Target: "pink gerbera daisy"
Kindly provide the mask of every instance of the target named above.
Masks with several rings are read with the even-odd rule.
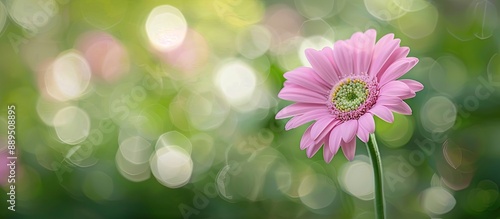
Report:
[[[276,119],[292,117],[285,126],[286,131],[295,128],[311,121],[316,121],[308,127],[302,137],[300,144],[302,150],[306,149],[308,157],[312,157],[323,145],[324,160],[329,163],[341,146],[346,159],[353,160],[356,147],[356,134],[364,143],[368,141],[370,133],[374,133],[375,129],[373,114],[387,122],[392,123],[394,119],[393,112],[408,115],[412,113],[411,108],[402,100],[414,97],[416,92],[423,89],[423,85],[417,81],[408,79],[396,80],[415,66],[419,59],[407,56],[409,52],[409,47],[400,47],[400,39],[394,39],[394,34],[387,34],[375,43],[376,37],[376,30],[369,30],[364,33],[358,32],[352,35],[351,39],[337,41],[332,48],[326,47],[319,51],[310,48],[305,51],[306,56],[312,67],[300,67],[284,74],[286,81],[278,96],[282,99],[297,102],[284,108],[276,115]]]

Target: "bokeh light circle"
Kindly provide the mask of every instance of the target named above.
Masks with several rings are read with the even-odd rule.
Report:
[[[120,23],[128,14],[129,5],[127,1],[115,0],[87,0],[78,2],[81,13],[86,21],[90,24],[100,29],[109,29]],[[58,2],[62,2],[61,0],[57,0]]]
[[[54,127],[58,137],[61,141],[67,144],[77,144],[82,142],[88,137],[90,130],[90,120],[89,116],[86,112],[79,108],[75,106],[68,106],[58,111],[54,117],[53,122]]]
[[[272,36],[271,51],[274,53],[282,53],[283,46],[287,47],[287,41],[296,37],[300,36],[300,27],[303,22],[303,17],[295,10],[283,4],[277,4],[270,7],[266,10],[266,15],[263,21],[264,25],[271,31]]]
[[[53,120],[54,122],[54,116],[56,115],[58,111],[66,107],[70,106],[70,103],[66,102],[52,101],[54,100],[43,98],[45,97],[41,96],[38,99],[36,106],[36,110],[40,119],[47,125],[52,126],[54,125]]]
[[[151,174],[149,160],[151,152],[151,145],[146,145],[150,142],[147,142],[139,136],[135,136],[125,140],[130,142],[127,142],[124,148],[125,154],[121,149],[123,144],[120,144],[120,148],[117,152],[115,156],[115,160],[118,171],[123,177],[131,181],[136,182],[140,182],[149,179]],[[139,156],[136,156],[130,153],[134,151],[139,151]],[[146,154],[146,162],[140,163],[134,161],[143,161]],[[140,143],[135,145],[129,143]],[[124,154],[129,158],[127,159]]]
[[[236,44],[237,42],[237,46],[238,52],[247,58],[252,59],[256,58],[263,55],[264,53],[268,51],[271,45],[272,36],[270,32],[266,27],[259,25],[253,25],[248,28],[243,30],[238,34]]]
[[[334,42],[335,38],[335,32],[330,24],[325,21],[326,20],[320,19],[312,19],[303,22],[299,30],[302,36],[306,38],[317,36],[319,36],[327,39],[332,42]],[[328,46],[333,46],[333,43],[330,45]],[[321,48],[315,48],[318,49],[323,49]]]
[[[429,79],[431,83],[433,89],[446,94],[454,96],[459,94],[464,87],[468,79],[468,75],[467,68],[461,60],[456,57],[451,55],[447,55],[439,58],[432,64],[429,70]]]
[[[164,147],[172,146],[176,146],[181,148],[187,152],[189,154],[191,154],[192,150],[192,144],[191,142],[186,136],[179,132],[175,131],[171,131],[161,135],[158,139],[155,146],[155,149],[158,150]]]
[[[375,120],[377,125],[376,129],[378,130],[376,133],[380,140],[384,142],[386,146],[393,148],[400,147],[406,145],[413,135],[414,127],[414,123],[412,117],[399,114],[394,114],[394,118],[395,118],[393,123],[388,123],[384,122],[376,117]]]
[[[430,5],[430,2],[425,0],[392,0],[394,3],[402,9],[409,12],[422,10]]]
[[[220,67],[217,71],[215,78],[215,84],[222,94],[226,101],[232,105],[238,106],[243,105],[251,101],[256,87],[257,79],[255,71],[251,66],[240,60],[230,60]]]
[[[325,176],[320,174],[310,175],[304,178],[300,184],[298,191],[299,196],[302,203],[312,209],[322,209],[331,205],[335,198],[337,193],[336,189],[332,180]]]
[[[61,101],[65,101],[78,98],[83,95],[89,85],[91,76],[91,70],[89,65],[85,58],[81,54],[76,51],[71,50],[63,53],[52,63],[45,75],[45,87],[49,95],[55,99]]]
[[[319,18],[328,16],[332,11],[333,10],[335,1],[333,0],[295,0],[295,4],[299,12],[306,17],[311,18]]]
[[[145,25],[146,33],[151,44],[154,48],[160,51],[170,51],[176,48],[181,45],[186,35],[188,28],[187,23],[181,11],[173,6],[167,5],[162,5],[154,8],[149,14]]]
[[[212,92],[206,91],[207,92],[193,93],[187,101],[187,105],[186,110],[190,123],[197,129],[202,130],[211,130],[220,127],[223,123],[227,117],[230,111],[230,108],[226,102],[222,99]]]
[[[425,102],[421,109],[420,118],[423,127],[428,131],[432,133],[439,132],[443,132],[451,128],[455,123],[457,115],[457,110],[454,104],[451,100],[446,97],[442,96],[434,96]]]
[[[407,36],[414,39],[419,39],[431,35],[434,31],[437,25],[438,21],[439,13],[437,9],[433,5],[429,5],[421,10],[407,13],[403,16],[397,19],[399,29]]]
[[[372,168],[370,164],[361,160],[366,160],[368,159],[365,155],[356,156],[354,161],[344,164],[341,171],[339,179],[340,183],[342,187],[345,191],[362,200],[369,200],[373,199],[374,187],[373,183],[374,179]],[[365,159],[361,159],[362,156]]]
[[[384,21],[388,21],[396,19],[406,14],[406,11],[404,10],[397,4],[392,0],[364,0],[364,4],[367,10],[371,15],[380,20]]]
[[[32,36],[38,34],[55,16],[59,9],[56,0],[47,0],[40,4],[39,1],[33,0],[17,0],[13,1],[6,1],[6,7],[12,20],[27,31]]]
[[[166,146],[158,149],[153,155],[150,160],[150,167],[153,174],[158,181],[165,186],[171,188],[178,188],[183,186],[187,184],[191,177],[193,170],[193,162],[188,152],[182,148],[177,146]]]
[[[213,6],[214,11],[221,20],[233,26],[238,27],[242,27],[256,23],[261,19],[264,11],[263,2],[258,0],[243,0],[245,1],[237,0],[214,0],[216,1],[211,1]]]
[[[147,162],[150,156],[152,149],[151,143],[145,139],[139,136],[135,136],[126,139],[119,144],[119,149],[124,158],[128,161],[134,164],[139,164]]]
[[[444,214],[450,211],[455,207],[456,201],[452,194],[451,195],[448,191],[441,187],[431,187],[422,192],[422,197],[421,199],[423,207],[426,211],[432,215],[439,215]]]
[[[197,76],[204,73],[200,71],[208,61],[210,56],[210,48],[206,36],[201,34],[193,29],[188,29],[185,37],[182,43],[173,50],[165,51],[161,52],[159,55],[166,63],[172,67],[181,71],[180,73],[173,72],[169,75],[174,79],[181,80]]]

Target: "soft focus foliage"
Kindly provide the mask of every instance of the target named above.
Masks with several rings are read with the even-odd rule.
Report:
[[[0,218],[327,218],[373,218],[373,177],[365,148],[360,141],[353,162],[338,155],[327,165],[319,155],[308,160],[299,148],[300,138],[306,127],[284,132],[285,121],[275,121],[276,112],[291,103],[278,100],[277,95],[283,84],[283,73],[299,66],[309,65],[304,54],[306,48],[320,49],[340,39],[347,39],[355,32],[375,28],[380,36],[391,32],[412,50],[408,56],[419,57],[419,63],[404,77],[420,81],[426,88],[407,102],[413,110],[413,116],[396,115],[393,125],[376,119],[376,130],[383,159],[388,218],[496,218],[500,212],[499,184],[500,148],[498,142],[500,126],[500,35],[499,2],[492,0],[292,0],[175,0],[157,1],[88,0],[84,1],[52,0],[1,0],[0,6],[0,177],[2,202],[7,199],[7,105],[16,104],[17,148],[16,212],[12,213],[1,204]]]

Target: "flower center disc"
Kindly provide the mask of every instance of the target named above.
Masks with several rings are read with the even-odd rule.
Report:
[[[364,103],[369,95],[369,89],[365,81],[358,79],[352,79],[348,78],[347,80],[340,82],[332,92],[332,100],[331,98],[332,103],[339,111],[346,112],[352,111],[358,109],[360,105]]]

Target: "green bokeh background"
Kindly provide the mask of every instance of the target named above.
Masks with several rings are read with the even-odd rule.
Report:
[[[306,126],[284,132],[285,121],[273,119],[277,111],[290,103],[276,98],[284,82],[283,73],[308,63],[304,61],[303,50],[310,47],[318,49],[370,28],[377,29],[378,37],[391,32],[412,50],[409,55],[420,59],[419,64],[404,77],[420,81],[426,88],[407,102],[414,110],[411,116],[396,115],[392,125],[376,118],[376,131],[383,159],[388,218],[499,218],[500,148],[497,142],[500,131],[500,31],[499,2],[492,0],[444,0],[436,1],[414,0],[191,0],[137,1],[3,0],[0,10],[0,144],[2,199],[1,218],[362,218],[374,218],[369,163],[365,146],[358,140],[355,160],[349,163],[340,151],[330,164],[324,163],[321,151],[310,160],[298,146]],[[186,20],[187,34],[173,50],[160,52],[148,37],[147,21],[153,9],[162,5],[171,5],[169,14]],[[7,210],[7,146],[7,108],[15,104],[17,153],[16,186],[16,213]],[[87,80],[75,78],[52,79],[53,63],[69,54],[78,61],[75,72],[89,70],[88,84],[75,96],[51,92],[56,85],[72,90],[67,80]],[[174,27],[166,25],[155,28],[168,32],[165,40],[180,40]],[[54,119],[61,109],[71,109],[82,114]],[[68,140],[73,130],[82,130],[83,138]],[[189,176],[180,182],[153,171],[177,177]],[[164,163],[157,165],[155,158],[163,156]]]

